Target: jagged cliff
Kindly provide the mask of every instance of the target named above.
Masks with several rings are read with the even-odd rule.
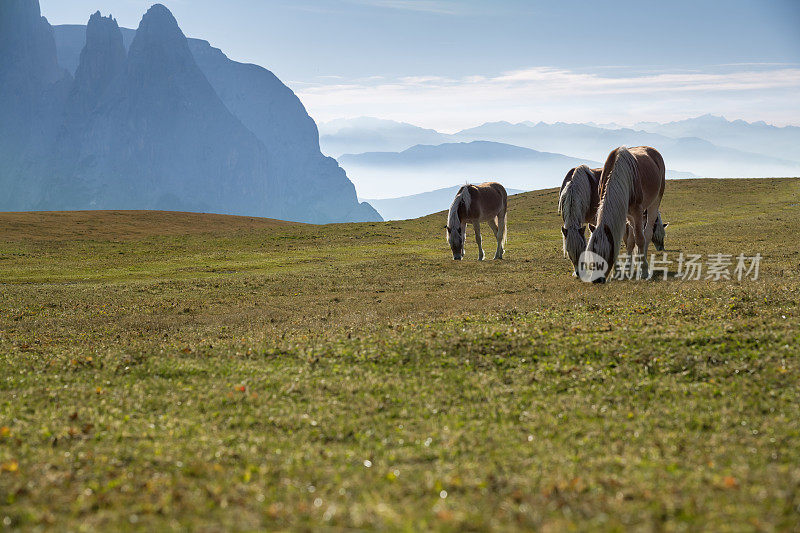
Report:
[[[1,21],[15,32],[1,33],[0,50],[12,52],[0,65],[0,79],[13,79],[23,95],[40,94],[38,102],[47,101],[47,106],[16,105],[15,123],[32,125],[39,137],[32,143],[30,135],[17,143],[21,155],[0,174],[0,179],[14,182],[13,192],[0,202],[0,209],[158,209],[204,211],[272,217],[319,223],[339,221],[381,220],[374,208],[357,201],[354,187],[336,162],[320,154],[317,128],[295,95],[270,72],[257,66],[235,63],[203,41],[188,42],[168,8],[156,3],[144,16],[127,52],[122,33],[115,20],[95,12],[83,34],[85,40],[74,78],[58,67],[52,29],[40,15],[37,0],[3,0]],[[0,135],[11,138],[15,129],[0,123]],[[2,99],[0,113],[12,114]],[[36,125],[35,114],[46,115],[41,125]],[[71,40],[82,35],[71,26]],[[27,45],[25,39],[37,41],[38,49]]]

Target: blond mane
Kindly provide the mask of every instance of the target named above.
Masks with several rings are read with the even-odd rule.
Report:
[[[453,228],[460,226],[460,221],[458,215],[458,208],[463,204],[465,211],[469,211],[471,203],[471,196],[469,192],[469,186],[468,184],[461,187],[461,188],[456,195],[450,207],[448,219],[448,227]]]
[[[592,234],[587,249],[610,259],[612,263],[618,255],[625,232],[628,211],[631,197],[636,181],[636,160],[627,148],[623,146],[618,149],[612,166],[605,179],[597,217],[597,230]],[[609,242],[604,228],[607,228],[613,239]]]

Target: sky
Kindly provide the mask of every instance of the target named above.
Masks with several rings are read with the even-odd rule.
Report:
[[[170,0],[164,0],[187,35],[208,40],[234,60],[255,63],[270,69],[296,92],[317,122],[361,116],[386,118],[451,132],[489,121],[610,122],[628,125],[640,121],[673,121],[710,112],[730,119],[763,120],[778,125],[800,125],[800,0],[543,1],[531,0]],[[115,16],[121,26],[135,28],[153,0],[40,0],[43,13],[52,24],[84,24],[94,10]]]

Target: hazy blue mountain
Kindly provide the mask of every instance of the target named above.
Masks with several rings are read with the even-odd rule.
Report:
[[[708,114],[699,117],[663,124],[652,122],[641,122],[636,124],[636,128],[672,137],[697,137],[705,139],[719,146],[734,148],[742,151],[762,154],[786,160],[800,161],[800,127],[793,126],[777,127],[761,121],[751,123],[741,120],[729,121],[723,117]]]
[[[56,25],[52,27],[56,46],[58,63],[61,68],[66,70],[73,74],[76,72],[80,62],[80,57],[86,42],[86,33],[87,25]],[[124,47],[127,52],[136,34],[136,30],[122,27],[120,27]]]
[[[52,125],[47,136],[49,157],[27,154],[23,172],[15,172],[17,188],[0,207],[7,209],[36,209],[123,208],[207,211],[271,217],[312,222],[381,220],[376,210],[357,201],[354,187],[336,161],[321,155],[316,126],[294,94],[265,68],[235,63],[204,41],[186,39],[169,10],[158,4],[149,9],[137,31],[119,28],[114,20],[95,13],[87,26],[59,26],[54,33],[48,24],[50,52],[50,86],[63,86],[59,104],[46,112]],[[2,21],[13,15],[17,20],[11,26],[24,28],[22,15],[33,21],[32,10],[4,11]],[[32,49],[25,42],[0,43],[14,53]],[[38,0],[9,0],[12,6],[34,6],[38,19]],[[16,70],[1,62],[0,76],[10,77]],[[4,101],[0,101],[0,113],[9,113]],[[66,81],[51,82],[59,73]],[[65,69],[75,72],[74,83]],[[21,33],[36,35],[30,28]]]
[[[65,137],[78,139],[76,166],[72,174],[64,174],[40,207],[50,209],[96,208],[213,211],[242,214],[273,213],[277,205],[269,191],[279,186],[269,169],[269,159],[263,145],[228,111],[194,61],[185,38],[171,13],[164,6],[156,5],[145,14],[124,63],[85,119],[69,122]],[[103,18],[92,18],[87,33],[87,45],[77,72],[89,70],[85,63],[111,53],[102,42],[93,47],[91,37],[102,33]],[[116,28],[115,41],[121,42],[121,32]]]
[[[74,82],[67,103],[67,114],[79,120],[92,112],[109,86],[124,71],[127,54],[120,29],[113,17],[103,17],[99,11],[91,16],[88,26],[88,31],[85,35],[85,45],[80,55],[79,65],[76,69]]]
[[[365,199],[364,201],[369,202],[381,215],[386,220],[400,220],[416,218],[448,209],[455,195],[462,185],[452,186],[431,191],[397,198],[379,199]],[[515,189],[506,189],[509,195],[519,194],[526,191]]]
[[[599,165],[596,161],[586,160],[499,143],[482,141],[465,143],[449,143],[435,146],[418,145],[401,152],[380,152],[341,156],[339,160],[364,197],[377,198],[388,198],[407,195],[411,192],[466,182],[498,181],[507,187],[528,190],[559,185],[569,168],[583,163]]]
[[[603,161],[612,148],[622,145],[632,146],[647,145],[657,148],[663,155],[668,168],[705,177],[739,177],[794,176],[800,174],[800,166],[786,158],[782,159],[717,146],[711,142],[696,138],[674,138],[659,134],[627,128],[605,129],[585,124],[553,123],[522,123],[494,122],[458,132],[453,137],[466,141],[482,139],[512,144],[540,150],[579,155],[597,160]],[[679,177],[673,173],[672,177]]]
[[[570,154],[577,154],[597,160],[604,161],[609,152],[614,148],[621,145],[650,145],[659,148],[674,141],[664,136],[622,128],[611,130],[585,124],[575,124],[559,122],[552,124],[541,122],[535,124],[530,122],[513,124],[505,121],[488,123],[456,133],[454,137],[464,141],[477,140],[490,140],[541,150]]]
[[[205,41],[190,39],[189,46],[198,65],[228,109],[263,142],[271,162],[272,171],[286,183],[286,200],[293,202],[301,210],[305,203],[313,215],[305,220],[334,221],[353,221],[376,220],[380,217],[370,205],[357,203],[355,188],[335,159],[321,155],[318,128],[296,95],[271,72],[259,66],[231,61],[218,49],[212,47]]]
[[[323,152],[336,157],[346,153],[357,153],[381,151],[395,152],[405,150],[413,146],[423,144],[441,144],[451,140],[449,136],[431,129],[427,129],[405,123],[368,117],[362,117],[353,119],[340,119],[319,125],[321,136],[320,141]]]
[[[55,43],[51,27],[41,13],[38,0],[1,0],[0,5],[0,210],[12,209],[19,205],[29,205],[37,200],[44,186],[43,181],[48,174],[47,166],[42,160],[49,155],[49,148],[59,122],[59,113],[72,81],[71,76],[58,66]]]

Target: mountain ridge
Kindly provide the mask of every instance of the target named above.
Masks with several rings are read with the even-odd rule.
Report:
[[[52,28],[40,14],[38,0],[9,0],[1,5],[3,20],[27,35],[38,35],[36,27],[45,29],[40,48],[62,76],[54,103],[40,114],[46,115],[43,127],[35,123],[33,109],[43,108],[38,102],[15,106],[19,116],[0,125],[0,153],[20,153],[0,174],[0,183],[13,193],[0,200],[2,210],[100,209],[105,208],[184,210],[268,217],[318,223],[381,219],[372,206],[358,202],[354,186],[336,161],[321,155],[316,126],[292,91],[267,70],[257,66],[236,63],[204,41],[187,39],[169,10],[159,3],[150,8],[135,32],[119,27],[114,19],[95,12],[87,26],[74,25]],[[44,135],[12,144],[9,124],[30,124]],[[26,48],[6,32],[1,39],[5,59]],[[0,64],[0,80],[15,75],[8,58]],[[0,101],[0,119],[10,113],[7,99]],[[248,110],[233,106],[244,92]],[[40,93],[57,86],[49,79]],[[214,73],[227,67],[227,74],[214,77]],[[257,120],[245,125],[249,115],[257,115]],[[20,72],[33,67],[21,62]],[[249,77],[241,75],[246,69],[254,73]],[[74,76],[63,65],[74,67]],[[198,65],[205,59],[205,71]]]

